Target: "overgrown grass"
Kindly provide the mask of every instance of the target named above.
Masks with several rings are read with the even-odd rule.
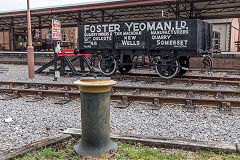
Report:
[[[193,152],[184,151],[180,150],[170,149],[157,148],[153,147],[145,146],[139,143],[131,143],[133,142],[126,143],[118,142],[119,148],[118,152],[111,158],[112,160],[125,159],[132,159],[139,160],[137,159],[152,160],[157,160],[155,159],[164,160],[183,160],[187,159],[212,160],[240,160],[240,155],[238,154],[217,154],[210,152],[203,151]],[[74,152],[73,145],[77,143],[79,143],[74,139],[72,139],[56,145],[47,148],[43,148],[39,150],[28,153],[21,157],[17,158],[14,159],[16,160],[75,160],[84,159]]]

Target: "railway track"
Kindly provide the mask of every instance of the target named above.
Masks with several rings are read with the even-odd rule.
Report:
[[[135,82],[140,81],[145,81],[150,83],[157,82],[164,82],[169,84],[172,83],[187,83],[191,85],[194,84],[209,84],[215,86],[221,85],[232,86],[239,86],[240,88],[240,78],[234,77],[224,77],[206,76],[195,76],[185,75],[181,77],[177,78],[166,79],[160,78],[158,74],[154,74],[150,73],[146,74],[147,73],[141,74],[143,73],[130,73],[124,74],[116,73],[110,77],[113,79],[122,80],[130,80]],[[46,72],[42,72],[46,75],[48,75],[48,73]],[[100,72],[96,74],[100,74],[97,76],[102,76]]]
[[[235,86],[240,87],[240,81],[239,81],[235,78],[229,78],[223,77],[218,79],[217,77],[198,77],[197,79],[197,76],[189,76],[189,79],[187,75],[185,78],[179,78],[163,79],[159,77],[153,76],[151,76],[151,74],[148,76],[143,74],[139,74],[139,76],[137,76],[138,74],[134,75],[118,75],[110,76],[114,79],[121,80],[130,80],[134,82],[141,81],[145,81],[149,83],[158,82],[165,82],[166,84],[177,83],[186,83],[190,85],[197,84],[205,84],[215,86],[221,85],[228,86]],[[233,80],[235,79],[236,81]]]
[[[221,95],[236,96],[240,96],[240,91],[219,90],[215,90],[197,89],[191,89],[177,88],[153,87],[155,88],[145,87],[144,87],[124,86],[113,86],[113,92],[118,91],[131,91],[137,93],[135,94],[139,94],[142,92],[157,92],[158,94],[165,95],[173,93],[185,93],[187,96],[194,97],[194,94],[199,94],[214,95],[217,97],[221,97]],[[8,87],[8,89],[13,89],[13,87],[22,87],[26,89],[30,89],[31,87],[38,88],[45,90],[49,90],[51,88],[57,88],[57,90],[67,91],[76,90],[78,91],[78,87],[76,85],[72,84],[64,84],[44,83],[37,83],[17,82],[1,82],[0,80],[0,85],[7,85]]]
[[[134,82],[141,81],[145,81],[149,83],[158,82],[165,82],[166,84],[175,83],[186,83],[190,85],[197,84],[205,84],[215,86],[221,85],[230,86],[235,86],[240,87],[240,78],[224,77],[205,76],[189,76],[185,75],[179,78],[175,78],[167,79],[160,78],[158,74],[154,74],[148,73],[150,74],[143,73],[145,74],[139,73],[129,73],[124,75],[117,73],[116,73],[110,77],[113,79],[122,80],[130,80]],[[49,74],[47,72],[43,72],[47,75]],[[103,76],[99,73],[98,72],[99,76]]]
[[[207,76],[189,76],[185,75],[180,78],[185,79],[191,79],[206,80],[210,80],[225,81],[240,81],[240,78],[234,77],[221,77]]]
[[[184,75],[178,78],[175,79],[191,79],[206,80],[210,80],[225,81],[240,81],[240,76],[239,78],[237,77],[221,77],[217,76],[219,77],[213,76],[201,76],[193,75],[195,76],[191,75]],[[159,75],[157,74],[150,74],[134,73],[128,73],[125,75],[130,76],[142,76],[151,77],[155,77],[159,78]],[[123,76],[124,75],[118,74],[115,75],[119,76]]]
[[[133,87],[125,86],[113,86],[113,93],[111,96],[111,100],[120,100],[119,104],[119,108],[123,108],[127,107],[130,103],[134,101],[147,102],[151,102],[154,109],[155,108],[159,108],[162,103],[166,103],[183,104],[188,108],[195,109],[195,105],[203,105],[216,106],[223,110],[227,110],[229,111],[231,107],[240,107],[240,101],[236,100],[225,100],[223,95],[233,95],[240,96],[240,92],[238,91],[211,90],[202,90],[184,89],[162,88]],[[68,102],[72,98],[79,98],[80,96],[79,91],[77,86],[72,84],[63,84],[41,83],[14,82],[0,82],[1,87],[0,88],[1,93],[12,93],[12,95],[1,98],[3,100],[10,100],[19,97],[23,95],[33,95],[37,97],[32,101],[38,101],[43,99],[43,97],[53,96],[58,97],[63,97],[67,100],[63,102]],[[195,94],[200,94],[213,95],[217,98],[195,98]],[[185,93],[187,97],[178,97],[166,96],[171,93]],[[151,96],[141,95],[140,96],[141,92],[155,92],[158,94]],[[113,94],[118,91],[123,92],[129,91],[133,92],[132,95],[126,94]]]

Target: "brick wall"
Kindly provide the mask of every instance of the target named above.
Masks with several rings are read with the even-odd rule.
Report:
[[[217,57],[213,58],[213,68],[231,68],[240,69],[240,58],[233,55],[232,57],[228,56],[230,57]],[[199,57],[200,58],[191,58],[190,61],[190,67],[198,68],[203,67],[203,63],[202,62],[203,58]]]

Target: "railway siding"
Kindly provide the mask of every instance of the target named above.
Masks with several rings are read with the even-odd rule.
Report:
[[[149,94],[147,102],[140,102],[136,101],[130,103],[126,109],[117,108],[119,101],[113,101],[111,104],[111,128],[113,132],[147,136],[158,136],[170,138],[179,138],[196,141],[206,141],[208,142],[221,141],[229,143],[239,143],[240,135],[240,129],[238,124],[240,124],[240,112],[238,108],[232,108],[232,114],[223,114],[215,107],[203,105],[198,105],[195,109],[195,113],[187,111],[183,104],[192,102],[183,100],[183,96],[186,97],[186,93],[180,93],[179,98],[185,103],[181,104],[161,104],[160,108],[154,109],[150,109],[154,100],[157,104],[156,97],[169,100],[169,97],[160,95],[158,91],[154,92],[150,90],[151,96],[148,92],[139,90],[140,95],[133,95],[128,90],[122,91],[117,89],[116,92],[121,92],[126,94],[114,94],[122,98],[128,94],[133,98],[137,99],[145,94]],[[0,106],[0,136],[2,137],[0,145],[0,152],[2,153],[36,141],[42,140],[48,137],[55,135],[68,128],[81,128],[80,121],[81,119],[79,101],[78,99],[73,100],[66,104],[60,105],[54,104],[58,99],[51,97],[45,98],[39,102],[26,102],[30,97],[21,96],[23,97],[5,101],[1,101]],[[239,92],[239,86],[212,86],[212,84],[199,84],[189,85],[185,83],[177,82],[168,84],[165,82],[155,82],[151,83],[144,81],[133,82],[130,80],[121,80],[116,87],[123,86],[135,87],[134,93],[138,92],[136,87],[143,87],[147,88],[151,87],[160,88],[168,88],[172,89],[181,88],[192,90],[201,89],[208,89],[213,91],[222,90],[227,91],[231,96],[231,92]],[[27,66],[0,65],[0,67],[4,67],[9,68],[9,72],[0,74],[1,81],[17,81],[37,83],[53,83],[53,76],[37,75],[35,80],[29,80],[27,76]],[[7,90],[22,89],[27,88],[31,90],[37,89],[41,91],[51,92],[51,86],[46,91],[46,86],[38,84],[36,88],[22,84],[19,88],[12,83],[12,87],[7,87],[1,83],[1,87]],[[62,84],[71,83],[79,79],[79,77],[60,77],[56,83],[61,86]],[[75,89],[69,86],[70,90],[66,87],[62,86],[62,88],[57,91],[63,95],[68,92],[75,92],[78,97],[80,93]],[[9,123],[3,121],[10,117],[14,120]],[[223,101],[225,103],[226,99],[212,99],[218,102]],[[6,96],[2,92],[0,96]],[[171,92],[169,96],[173,96]],[[195,98],[187,98],[190,100]]]

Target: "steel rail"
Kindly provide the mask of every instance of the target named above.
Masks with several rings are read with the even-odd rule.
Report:
[[[224,95],[236,96],[240,96],[240,91],[235,91],[219,90],[215,90],[197,89],[192,89],[174,88],[158,88],[142,87],[124,86],[114,86],[112,90],[115,91],[135,91],[136,93],[147,92],[157,92],[162,95],[165,95],[173,93],[185,93],[190,97],[194,97],[194,94],[202,94],[213,95],[220,98],[221,97]]]
[[[182,104],[187,105],[189,100],[190,102],[191,100],[191,105],[200,105],[217,106],[222,106],[224,102],[225,103],[229,103],[229,105],[233,105],[235,107],[240,107],[240,101],[231,100],[213,99],[206,99],[188,98],[174,97],[156,96],[144,96],[126,95],[111,95],[111,100],[121,100],[124,98],[122,97],[127,97],[127,100],[132,102],[133,101],[150,102],[154,103],[157,100],[159,100],[159,103],[167,103]]]
[[[143,91],[144,92],[158,92],[162,94],[158,96],[152,96],[130,95],[124,95],[112,94],[111,97],[112,100],[121,100],[126,103],[133,101],[150,102],[154,104],[159,103],[169,103],[184,104],[188,106],[198,105],[202,105],[219,106],[217,107],[226,106],[230,106],[240,107],[240,101],[232,100],[225,100],[222,94],[238,95],[239,97],[240,92],[238,91],[202,90],[185,89],[163,88],[151,88],[143,87],[121,86],[114,86],[112,91],[135,91],[139,93]],[[53,96],[69,98],[79,98],[80,96],[79,91],[69,91],[69,90],[79,88],[75,85],[71,84],[61,84],[39,83],[15,82],[0,82],[0,85],[9,85],[9,88],[0,88],[0,92],[14,93],[15,96],[22,95],[34,95],[40,97],[44,97]],[[209,99],[203,98],[205,99],[194,98],[193,93],[202,93],[213,94],[219,99]],[[169,93],[187,93],[187,97],[168,97],[165,95]],[[64,88],[66,90],[48,90],[50,87]],[[18,89],[11,88],[15,86],[24,86],[29,89]],[[30,89],[28,88],[33,86],[36,87],[40,87],[41,89]]]
[[[195,96],[192,94],[208,94],[213,95],[218,97],[224,95],[231,95],[231,96],[235,95],[240,96],[240,91],[235,91],[221,90],[217,90],[197,89],[191,89],[177,88],[153,87],[145,87],[125,86],[113,86],[113,91],[124,91],[143,92],[157,92],[160,94],[179,93],[185,93],[189,95],[190,96]],[[46,83],[38,83],[18,82],[8,82],[0,81],[0,85],[8,85],[9,87],[9,89],[11,89],[16,86],[22,86],[25,88],[37,87],[47,90],[52,87],[53,88],[61,88],[65,91],[78,89],[78,87],[76,85],[72,84],[66,84]]]
[[[178,78],[174,78],[177,79],[191,79],[206,80],[211,80],[226,81],[240,81],[240,76],[239,78],[237,77],[224,77],[208,76],[204,76],[188,75],[184,75]],[[140,73],[128,73],[125,75],[134,76],[140,76],[155,77],[159,77],[159,75],[157,74],[151,74],[153,73],[148,74]],[[115,74],[119,76],[121,75],[122,76],[121,74]]]
[[[80,93],[78,92],[63,91],[49,90],[44,90],[28,89],[21,89],[5,88],[0,88],[0,92],[13,93],[15,95],[32,95],[44,97],[52,96],[57,97],[63,97],[74,98],[78,98],[80,97]]]
[[[121,100],[125,99],[125,102],[131,102],[135,101],[146,102],[151,102],[155,104],[156,101],[160,103],[167,103],[182,104],[189,105],[187,104],[194,105],[199,105],[218,106],[223,106],[223,104],[228,104],[228,106],[240,107],[240,101],[233,100],[213,99],[207,99],[187,98],[175,97],[155,96],[146,96],[126,95],[116,95],[112,94],[111,96],[111,100]],[[21,89],[7,89],[9,88],[2,89],[4,88],[0,89],[1,92],[8,92],[6,93],[12,92],[16,95],[27,95],[46,96],[44,97],[49,96],[73,98],[79,98],[81,93],[77,92],[55,91],[51,90],[41,90]]]
[[[212,77],[208,76],[196,76],[190,75],[192,76],[186,75],[185,75],[180,78],[187,79],[191,79],[206,80],[204,79],[208,80],[207,79],[211,80],[226,81],[239,81],[240,83],[240,78],[234,77],[216,77],[210,76]]]
[[[4,81],[0,81],[0,85],[9,85],[10,89],[11,88],[15,86],[22,86],[26,88],[35,87],[39,87],[47,89],[48,87],[52,87],[63,88],[69,87],[73,89],[73,88],[77,89],[79,88],[75,85],[73,84],[64,84],[58,83],[60,84],[56,83],[36,83],[30,82],[32,83],[26,82],[18,82]]]
[[[167,79],[163,79],[159,77],[140,76],[128,76],[116,75],[111,77],[114,79],[123,80],[130,80],[135,82],[140,81],[146,81],[150,83],[157,82],[164,82],[169,84],[172,83],[179,83],[198,84],[210,84],[214,86],[222,85],[229,86],[235,86],[239,87],[240,86],[240,82],[238,81],[227,81],[209,80],[191,79],[183,79],[175,78]]]

